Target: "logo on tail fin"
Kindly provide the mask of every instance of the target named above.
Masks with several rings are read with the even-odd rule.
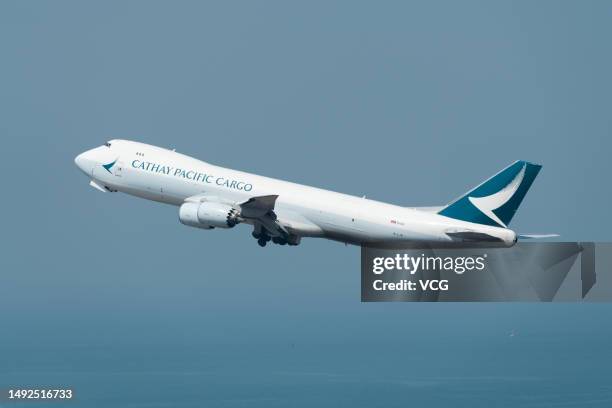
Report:
[[[540,165],[523,161],[516,161],[507,167],[443,208],[438,214],[451,218],[474,223],[507,228],[518,208],[541,168]]]
[[[476,197],[468,196],[469,201],[485,215],[505,228],[508,227],[493,211],[501,207],[509,201],[514,195],[520,186],[524,178],[527,165],[525,163],[520,171],[508,185],[498,192],[484,197]]]

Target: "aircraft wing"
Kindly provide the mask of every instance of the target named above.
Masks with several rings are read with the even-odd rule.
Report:
[[[259,218],[267,215],[271,216],[275,213],[273,212],[276,200],[278,197],[278,195],[269,195],[265,196],[259,196],[253,197],[246,201],[240,204],[241,211],[241,215],[246,218]]]
[[[274,211],[275,202],[279,195],[268,195],[266,196],[261,196],[253,197],[245,202],[240,204],[240,214],[242,218],[252,220],[257,230],[259,228],[263,227],[271,237],[281,237],[286,239],[289,235],[289,233],[285,227],[278,221],[278,217]]]

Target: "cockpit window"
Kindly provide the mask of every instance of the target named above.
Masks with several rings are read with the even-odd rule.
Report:
[[[108,147],[111,147],[111,143],[110,142],[106,142],[104,145]]]

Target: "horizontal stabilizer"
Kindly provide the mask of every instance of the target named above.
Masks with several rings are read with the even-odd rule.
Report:
[[[455,241],[468,242],[504,242],[500,238],[484,233],[479,232],[465,231],[461,232],[448,232],[445,234]]]
[[[521,239],[541,239],[558,237],[561,235],[557,234],[518,234],[518,238]]]

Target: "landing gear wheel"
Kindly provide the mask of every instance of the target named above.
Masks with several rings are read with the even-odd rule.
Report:
[[[257,242],[258,242],[259,246],[264,247],[266,246],[267,242],[267,240],[263,238],[259,238]]]

